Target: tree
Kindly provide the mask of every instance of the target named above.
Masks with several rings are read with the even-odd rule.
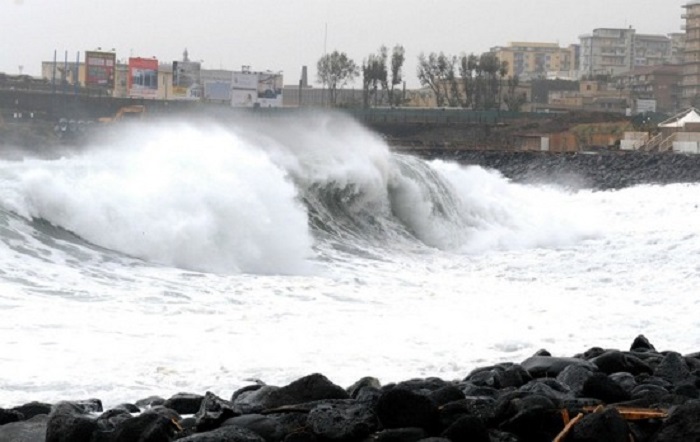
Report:
[[[418,78],[421,85],[429,87],[435,95],[438,107],[442,107],[448,102],[455,100],[451,93],[452,88],[451,83],[455,78],[454,73],[456,58],[452,56],[447,56],[441,52],[440,54],[430,53],[427,57],[422,53],[419,55],[417,71]]]
[[[507,81],[507,91],[503,98],[504,103],[509,111],[515,111],[517,112],[521,110],[522,106],[526,101],[526,95],[524,92],[518,93],[517,88],[519,84],[519,78],[516,74],[516,76],[510,77]]]
[[[391,106],[397,106],[402,104],[402,99],[395,92],[395,87],[403,82],[402,68],[405,61],[405,51],[403,46],[396,44],[392,50],[391,65],[391,80],[388,88],[385,84],[385,90],[387,90],[389,101]]]
[[[363,62],[362,68],[363,86],[363,95],[364,107],[369,107],[371,101],[377,106],[378,93],[377,92],[380,84],[384,89],[388,78],[387,67],[387,48],[383,45],[377,54],[370,54],[367,59]]]
[[[354,61],[347,57],[345,53],[339,53],[337,50],[330,54],[327,54],[320,58],[317,64],[317,74],[319,82],[328,87],[329,93],[329,103],[334,107],[337,102],[337,93],[338,89],[343,87],[354,80],[359,74],[359,70]]]

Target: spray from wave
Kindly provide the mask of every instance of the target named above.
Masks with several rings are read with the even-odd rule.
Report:
[[[530,247],[554,247],[573,243],[593,233],[566,193],[550,189],[514,185],[495,172],[438,161],[428,163],[414,157],[392,153],[379,137],[352,121],[338,116],[319,115],[303,118],[240,122],[226,125],[165,122],[123,132],[118,141],[93,146],[58,159],[30,159],[0,162],[1,207],[29,219],[41,219],[69,231],[94,244],[151,262],[181,268],[213,272],[278,273],[291,274],[308,271],[319,246],[371,248],[381,251],[405,247],[431,247],[462,254]]]

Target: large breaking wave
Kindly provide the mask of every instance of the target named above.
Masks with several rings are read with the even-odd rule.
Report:
[[[549,188],[537,188],[513,184],[495,172],[440,161],[426,162],[410,156],[392,153],[382,139],[349,119],[329,115],[291,120],[252,121],[229,124],[166,122],[125,130],[117,141],[95,144],[54,159],[27,158],[0,162],[0,200],[3,208],[28,220],[44,220],[93,244],[154,263],[188,269],[214,272],[285,273],[305,272],[321,249],[357,250],[371,248],[376,251],[428,247],[462,253],[533,247],[555,247],[573,243],[592,233],[591,226],[566,193]]]

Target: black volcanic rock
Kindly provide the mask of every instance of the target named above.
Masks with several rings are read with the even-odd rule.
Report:
[[[307,420],[307,427],[322,440],[335,441],[362,440],[379,429],[379,423],[373,409],[364,404],[358,403],[356,404],[323,404],[316,407],[309,413]]]
[[[553,357],[545,356],[534,356],[527,359],[520,364],[533,378],[548,377],[555,377],[568,366],[573,365],[580,365],[588,367],[592,369],[598,368],[589,362],[578,358]]]
[[[684,358],[679,353],[673,352],[669,352],[664,357],[660,364],[655,368],[654,375],[674,384],[685,382],[690,378],[690,370]]]
[[[441,435],[451,441],[489,442],[490,442],[490,438],[488,430],[486,426],[482,420],[474,416],[464,416],[448,427]]]
[[[612,404],[629,400],[631,396],[625,389],[614,381],[608,376],[602,373],[593,373],[585,382],[581,394],[586,397],[598,399],[607,404]]]
[[[194,434],[178,440],[181,442],[265,442],[265,440],[260,436],[251,431],[235,426],[227,426],[208,432]]]
[[[46,431],[48,419],[48,415],[44,414],[39,414],[27,420],[0,425],[0,441],[15,442],[44,442],[46,439]]]
[[[593,442],[597,441],[614,442],[629,442],[629,429],[627,423],[621,416],[618,411],[613,408],[608,408],[601,412],[588,414],[583,419],[573,426],[572,431],[566,439],[567,442]]]
[[[92,418],[88,413],[83,406],[70,402],[59,402],[53,406],[51,413],[49,414],[46,431],[46,442],[91,442],[94,433],[98,428],[96,419]]]
[[[204,396],[196,394],[186,393],[178,393],[166,400],[163,404],[164,407],[174,410],[180,414],[194,414],[200,409]]]
[[[35,401],[12,408],[12,410],[21,413],[24,417],[24,419],[29,419],[35,416],[44,414],[47,415],[51,412],[52,408],[51,404],[40,402]]]
[[[420,427],[430,433],[437,429],[439,422],[438,407],[427,397],[403,388],[394,388],[386,391],[381,395],[376,405],[376,414],[383,428],[388,429],[392,429],[408,427]]]
[[[648,351],[655,352],[656,350],[652,344],[648,340],[644,335],[638,335],[633,342],[631,346],[630,351]]]
[[[679,406],[672,411],[668,419],[663,423],[661,428],[657,434],[652,438],[652,442],[700,441],[700,401],[693,401],[683,405]]]
[[[10,423],[15,422],[21,421],[25,419],[23,414],[17,411],[13,410],[8,410],[0,408],[0,426]]]
[[[234,404],[219,397],[210,392],[206,392],[199,409],[194,416],[196,424],[196,430],[202,432],[217,428],[226,420],[242,413],[235,409]]]
[[[601,371],[607,374],[611,374],[619,372],[627,372],[636,375],[644,373],[652,374],[653,371],[650,366],[636,356],[615,350],[609,350],[598,356],[593,358],[590,362],[594,363]]]

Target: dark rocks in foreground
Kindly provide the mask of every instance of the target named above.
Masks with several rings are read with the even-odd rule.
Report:
[[[686,154],[607,151],[583,153],[516,152],[509,151],[429,149],[431,150],[407,150],[406,152],[428,160],[439,159],[458,162],[463,165],[474,165],[497,170],[506,177],[517,182],[539,184],[553,184],[576,189],[588,188],[601,190],[618,189],[641,184],[663,184],[700,182],[700,155]]]
[[[700,354],[683,355],[670,351],[659,352],[644,336],[639,336],[628,351],[594,348],[572,357],[554,357],[542,351],[520,363],[504,363],[476,369],[463,379],[450,381],[437,378],[415,379],[383,386],[375,378],[364,378],[345,390],[319,374],[312,374],[281,387],[257,383],[234,392],[229,400],[208,392],[203,395],[180,393],[168,399],[152,397],[104,411],[99,400],[47,404],[33,403],[9,409],[0,409],[0,441],[29,442],[167,442],[178,440],[185,442],[458,442],[465,441],[486,442],[551,441],[558,437],[563,441],[643,441],[656,442],[700,440]],[[640,419],[631,419],[638,410],[655,412]],[[566,431],[567,416],[577,417]]]

